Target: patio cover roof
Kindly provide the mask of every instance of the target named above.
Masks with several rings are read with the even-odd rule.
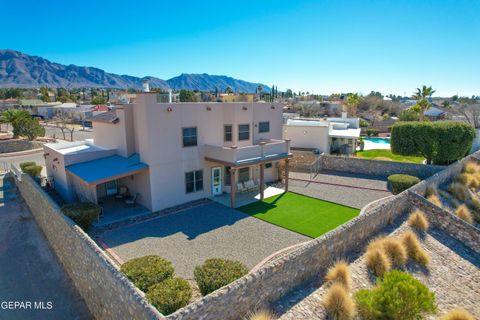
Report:
[[[90,185],[96,185],[108,181],[121,178],[127,176],[132,175],[148,168],[148,165],[141,163],[138,154],[135,154],[127,158],[117,155],[110,156],[98,159],[80,163],[78,163],[67,166],[67,171],[83,180]]]

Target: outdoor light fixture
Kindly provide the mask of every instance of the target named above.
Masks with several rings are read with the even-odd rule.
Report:
[[[272,104],[271,109],[275,109],[275,105],[274,107]]]
[[[247,107],[245,106],[242,107],[243,110],[247,110]]]
[[[166,110],[168,111],[166,112],[171,112],[174,110],[170,107],[169,106]]]
[[[211,111],[212,110],[210,106],[207,106],[206,109],[207,111]]]

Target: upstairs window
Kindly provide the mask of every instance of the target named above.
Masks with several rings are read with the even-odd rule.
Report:
[[[238,129],[239,127],[238,134],[238,140],[240,141],[245,140],[249,140],[250,138],[250,125],[248,124],[239,124]]]
[[[227,142],[231,142],[233,137],[232,132],[233,134],[232,125],[224,125],[224,141]]]
[[[197,146],[197,128],[195,127],[189,127],[187,128],[182,128],[183,142],[183,147]]]
[[[269,122],[267,121],[265,122],[259,122],[259,133],[266,133],[270,131]]]
[[[198,170],[196,171],[186,172],[185,175],[185,179],[186,193],[190,193],[197,192],[203,190],[203,172],[202,170]]]

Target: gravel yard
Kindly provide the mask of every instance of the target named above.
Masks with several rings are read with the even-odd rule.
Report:
[[[123,261],[147,255],[158,255],[172,262],[178,275],[189,279],[193,279],[193,270],[195,266],[201,264],[208,258],[218,257],[242,261],[248,268],[252,268],[271,254],[279,250],[312,239],[307,237],[263,221],[238,211],[216,203],[211,203],[166,216],[157,218],[140,223],[105,232],[101,237],[103,242],[111,248]]]

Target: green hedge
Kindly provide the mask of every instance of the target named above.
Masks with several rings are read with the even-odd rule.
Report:
[[[393,194],[397,194],[407,189],[420,182],[420,180],[418,177],[402,174],[393,174],[395,175],[391,175],[387,178],[389,186],[391,187]]]
[[[69,217],[77,223],[84,231],[88,231],[91,226],[98,218],[101,211],[101,207],[97,204],[86,202],[76,202],[78,203],[73,203],[65,205],[61,209],[64,214]]]
[[[42,171],[43,167],[38,165],[31,165],[23,168],[22,171],[27,174],[34,178],[40,176]]]
[[[443,164],[447,164],[460,159],[467,155],[471,148],[475,135],[475,131],[473,127],[463,122],[449,121],[425,122],[419,122],[413,121],[411,122],[399,122],[393,125],[391,133],[391,147],[392,153],[401,155],[412,156],[422,156],[426,158],[428,163]]]
[[[398,270],[395,270],[385,273],[383,279],[378,279],[377,286],[372,289],[363,289],[359,290],[355,293],[355,297],[359,314],[362,319],[395,319],[410,320],[423,319],[426,314],[437,312],[436,311],[435,295],[422,283],[409,274]]]
[[[26,162],[23,162],[19,164],[20,168],[21,168],[22,172],[25,172],[25,168],[29,166],[35,166],[36,164],[36,162],[30,161]]]
[[[194,277],[198,285],[202,295],[206,295],[240,278],[248,273],[247,267],[241,262],[223,259],[213,258],[205,261],[203,265],[196,266],[194,270]]]
[[[164,315],[168,315],[185,306],[188,304],[192,296],[192,291],[188,282],[182,278],[177,277],[173,278],[170,278],[164,281],[151,286],[146,294],[146,298]]]
[[[174,273],[174,269],[170,261],[168,261],[158,256],[150,255],[151,256],[146,256],[129,260],[121,266],[121,270],[141,291],[147,292],[150,287],[156,284],[164,281],[172,277]]]
[[[378,136],[379,134],[379,130],[374,128],[370,128],[366,130],[367,137],[368,136]]]

